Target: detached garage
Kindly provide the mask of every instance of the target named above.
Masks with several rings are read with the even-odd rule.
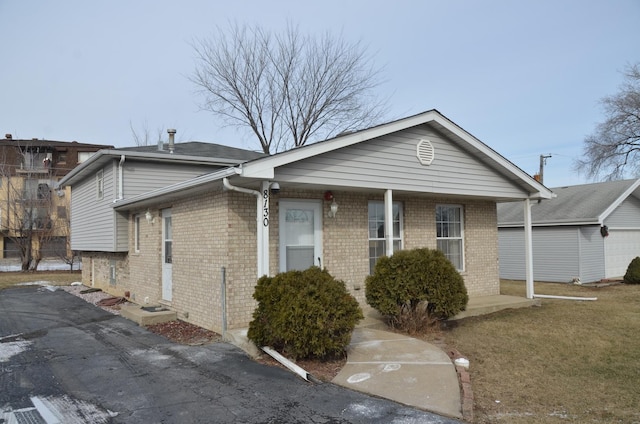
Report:
[[[640,254],[640,180],[623,180],[618,181],[553,188],[556,198],[535,203],[531,205],[533,260],[533,273],[535,281],[570,282],[578,279],[583,283],[622,277],[632,259]],[[524,213],[521,203],[499,203],[498,211],[500,278],[525,280]]]

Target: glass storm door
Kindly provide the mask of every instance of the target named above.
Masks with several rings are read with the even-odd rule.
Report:
[[[166,209],[161,211],[162,217],[162,293],[162,299],[166,301],[172,301],[172,224],[171,209]]]
[[[304,270],[314,265],[322,267],[322,205],[320,201],[292,200],[280,200],[279,212],[280,244],[279,248],[280,268],[281,272],[292,270]]]

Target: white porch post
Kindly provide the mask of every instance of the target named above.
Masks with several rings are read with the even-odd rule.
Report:
[[[386,256],[392,256],[394,252],[393,243],[393,197],[391,189],[386,189],[384,197],[385,221],[385,236],[386,252]]]
[[[269,224],[270,218],[269,213],[270,181],[263,181],[261,184],[261,196],[258,196],[257,203],[257,215],[258,219],[257,226],[257,234],[258,256],[257,260],[258,264],[258,279],[264,275],[270,276],[269,269]]]
[[[525,261],[526,283],[526,298],[533,299],[534,295],[533,272],[533,256],[532,233],[531,205],[529,197],[524,202],[524,224],[525,246]]]

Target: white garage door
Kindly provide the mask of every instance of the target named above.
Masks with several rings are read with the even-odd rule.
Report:
[[[605,240],[605,253],[606,259],[605,264],[606,268],[605,273],[607,278],[620,277],[624,275],[629,264],[633,258],[640,255],[640,230],[610,230],[609,235]]]

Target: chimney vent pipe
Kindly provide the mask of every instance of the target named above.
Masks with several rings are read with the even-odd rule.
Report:
[[[169,142],[168,149],[169,147],[169,152],[172,153],[174,152],[175,144],[175,139],[176,129],[168,129],[167,131],[169,135]]]

